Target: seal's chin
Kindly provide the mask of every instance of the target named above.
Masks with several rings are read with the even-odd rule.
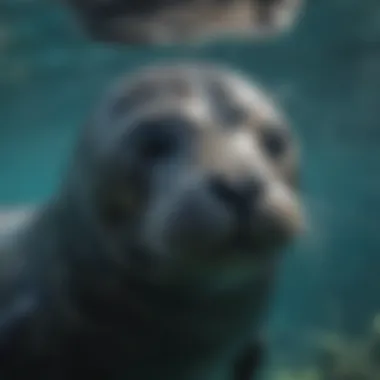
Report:
[[[203,240],[198,240],[190,252],[174,252],[174,255],[180,255],[180,260],[183,258],[200,262],[214,263],[218,266],[218,263],[233,263],[237,264],[240,262],[247,266],[259,262],[271,261],[274,257],[280,256],[282,252],[296,237],[284,231],[276,231],[258,232],[254,233],[243,230],[244,231],[236,231],[223,239],[213,244],[203,244]]]
[[[168,217],[158,221],[153,218],[144,219],[138,240],[148,251],[156,252],[157,261],[162,257],[164,261],[191,262],[216,264],[242,261],[248,265],[252,262],[269,260],[273,257],[279,255],[296,237],[297,233],[288,222],[260,215],[251,223],[240,224],[228,211],[217,213],[218,209],[208,208],[206,212],[200,213],[204,208],[196,209],[196,205],[190,208],[180,208],[180,212],[176,214],[174,212],[168,213]],[[152,216],[160,216],[163,214],[158,212]]]

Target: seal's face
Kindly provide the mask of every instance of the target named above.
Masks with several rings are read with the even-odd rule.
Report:
[[[261,91],[233,72],[207,65],[173,65],[148,69],[135,79],[121,85],[96,117],[96,123],[91,132],[91,143],[96,171],[97,206],[102,224],[119,245],[132,239],[135,246],[152,255],[174,259],[209,262],[262,259],[290,240],[301,227],[301,216],[297,193],[297,148],[293,137],[278,110]]]
[[[67,0],[78,12],[92,36],[97,39],[132,44],[155,45],[203,41],[215,37],[234,34],[249,36],[269,35],[284,31],[290,27],[298,13],[302,0],[138,0],[95,0],[90,2],[86,0]]]

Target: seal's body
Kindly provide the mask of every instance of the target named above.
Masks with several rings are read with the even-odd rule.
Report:
[[[85,29],[95,40],[127,44],[156,45],[200,42],[225,36],[236,35],[250,37],[257,37],[274,35],[287,30],[293,23],[299,12],[302,1],[298,0],[138,0],[65,0],[78,16]]]
[[[259,365],[261,354],[258,333],[280,258],[279,251],[294,238],[302,224],[297,191],[297,148],[282,115],[263,92],[232,71],[208,64],[174,64],[149,67],[135,77],[120,81],[94,114],[83,133],[60,191],[47,205],[34,213],[24,225],[2,240],[0,275],[0,379],[19,379],[34,375],[41,379],[78,379],[86,376],[97,379],[180,379],[199,380],[212,378],[240,380],[250,379]]]

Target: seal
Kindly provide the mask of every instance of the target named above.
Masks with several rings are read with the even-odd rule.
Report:
[[[39,209],[28,215],[28,220],[1,240],[0,271],[0,379],[22,379],[28,373],[42,379],[78,379],[86,375],[96,379],[209,379],[216,375],[220,379],[246,380],[252,378],[265,352],[259,342],[261,326],[284,248],[296,239],[302,229],[302,210],[297,180],[298,144],[279,108],[263,90],[243,75],[229,68],[205,62],[177,62],[149,66],[116,82],[90,117],[75,148],[65,176],[56,194]]]
[[[138,0],[92,0],[65,0],[78,18],[80,23],[92,39],[105,42],[116,42],[124,44],[152,45],[177,44],[206,41],[224,36],[236,35],[250,37],[272,36],[290,29],[300,12],[302,0]]]

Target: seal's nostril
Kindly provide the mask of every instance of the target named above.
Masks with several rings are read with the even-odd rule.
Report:
[[[225,203],[239,210],[252,206],[260,196],[263,190],[263,185],[262,181],[254,177],[249,178],[236,181],[229,180],[220,176],[213,176],[210,180],[210,185],[212,193]]]
[[[235,203],[238,197],[236,193],[230,184],[224,179],[218,176],[213,176],[215,177],[211,177],[210,182],[209,182],[212,194],[214,195],[221,200],[226,203]]]

